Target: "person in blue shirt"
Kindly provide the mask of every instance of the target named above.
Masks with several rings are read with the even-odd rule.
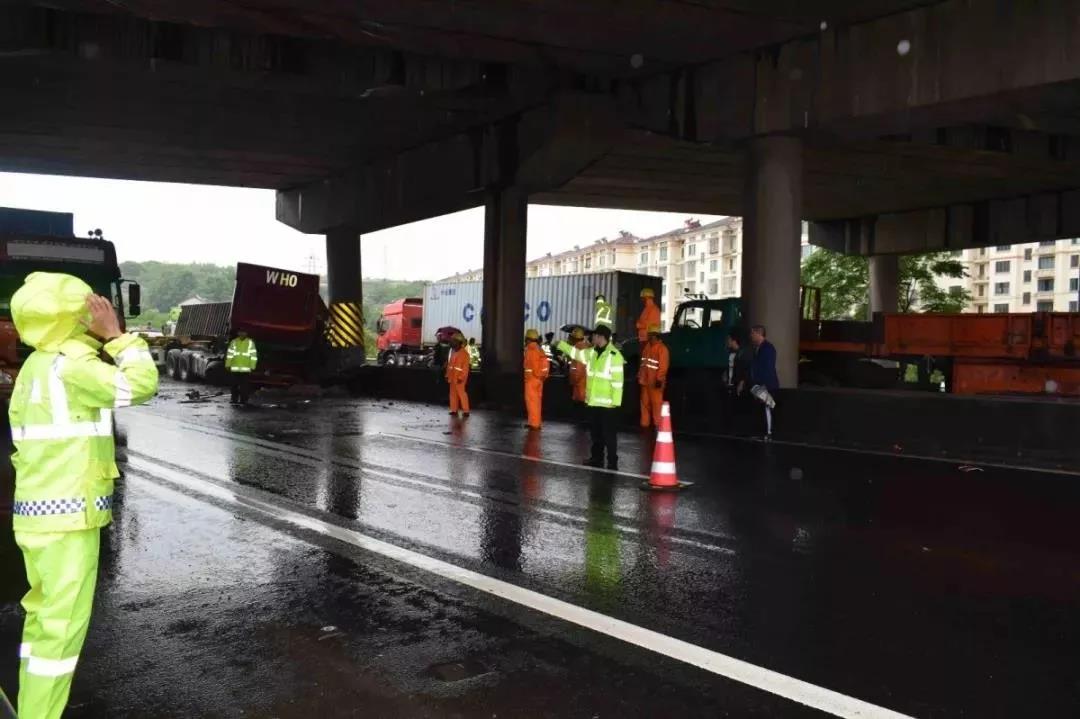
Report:
[[[753,348],[753,358],[751,366],[751,394],[765,405],[766,432],[765,439],[771,439],[772,429],[772,410],[775,406],[774,394],[779,390],[779,382],[776,367],[776,350],[772,343],[767,340],[767,332],[764,325],[755,325],[751,328],[750,337]]]

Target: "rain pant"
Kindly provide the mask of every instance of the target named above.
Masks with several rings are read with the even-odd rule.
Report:
[[[11,299],[12,316],[22,341],[34,348],[17,377],[9,407],[16,477],[13,518],[16,541],[23,554],[30,589],[22,601],[26,614],[21,654],[18,712],[23,719],[58,719],[62,715],[89,622],[95,588],[101,528],[112,522],[113,483],[117,473],[112,424],[112,410],[148,401],[157,390],[157,369],[144,339],[124,333],[103,346],[85,332],[91,320],[85,303],[91,287],[73,276],[49,273],[32,273]],[[114,360],[115,366],[99,359],[101,348]]]
[[[643,347],[638,373],[638,382],[640,386],[640,427],[659,426],[660,414],[668,371],[670,366],[670,354],[666,345],[659,341],[646,343]]]

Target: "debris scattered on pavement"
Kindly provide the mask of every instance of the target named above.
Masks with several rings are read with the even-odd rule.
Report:
[[[790,479],[796,481],[802,480],[804,476],[803,470],[798,467],[792,467],[789,473]]]
[[[959,471],[967,473],[972,472],[983,472],[984,470],[979,467],[971,465],[961,465],[958,467]]]

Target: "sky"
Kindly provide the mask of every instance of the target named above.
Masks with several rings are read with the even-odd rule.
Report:
[[[297,232],[275,220],[275,195],[269,190],[7,173],[0,173],[0,206],[75,213],[75,234],[82,236],[99,227],[116,246],[119,260],[186,262],[208,262],[225,266],[244,261],[298,271],[323,273],[325,266],[324,237]],[[483,266],[483,209],[478,208],[364,235],[362,242],[363,273],[366,277],[431,280]],[[614,237],[623,229],[645,238],[682,225],[685,215],[670,213],[588,209],[532,205],[528,211],[528,259],[584,245],[602,237]],[[706,223],[719,216],[695,216]]]

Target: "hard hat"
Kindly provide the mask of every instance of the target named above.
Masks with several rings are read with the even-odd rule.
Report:
[[[606,297],[602,294],[597,294],[595,298],[595,301],[599,302],[600,301],[606,301]]]
[[[658,335],[661,334],[661,330],[660,325],[652,324],[647,327],[647,334],[654,334]]]
[[[578,340],[582,340],[585,336],[585,332],[583,328],[579,327],[575,327],[571,330],[570,335],[571,339]]]
[[[534,329],[528,329],[525,334],[525,340],[539,340],[540,336],[538,330]]]
[[[647,287],[641,290],[640,297],[643,298],[654,298],[655,296],[653,289]]]

